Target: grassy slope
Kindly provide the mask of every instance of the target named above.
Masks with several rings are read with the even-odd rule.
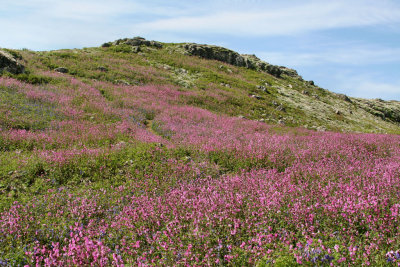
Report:
[[[186,100],[186,104],[201,107],[219,113],[235,116],[242,115],[249,119],[265,121],[270,124],[283,123],[289,126],[297,126],[313,129],[358,132],[400,133],[399,123],[393,122],[380,111],[387,109],[398,113],[400,108],[399,102],[388,102],[373,100],[352,99],[351,103],[346,101],[340,96],[306,82],[286,76],[280,79],[267,74],[229,65],[221,62],[183,55],[179,45],[173,44],[166,44],[163,49],[143,48],[141,55],[132,53],[130,47],[122,45],[109,48],[89,48],[81,50],[64,50],[38,53],[20,52],[28,62],[28,69],[34,74],[60,66],[65,66],[70,70],[70,74],[80,79],[85,79],[89,82],[94,79],[114,83],[126,81],[131,84],[172,84],[180,86],[182,90],[194,92],[192,96]],[[108,68],[109,72],[102,72],[97,69],[100,65]],[[267,87],[268,92],[264,92],[256,87],[261,85]],[[373,110],[373,106],[380,106],[379,110]],[[259,96],[259,99],[250,97],[253,95]]]
[[[71,196],[96,199],[98,207],[107,207],[107,211],[95,218],[109,218],[108,210],[117,207],[122,211],[126,196],[138,196],[159,197],[180,186],[184,182],[197,182],[201,178],[220,180],[249,171],[261,169],[272,170],[282,174],[300,159],[309,164],[338,157],[338,162],[351,165],[351,156],[344,150],[321,151],[306,153],[310,137],[325,145],[332,138],[338,138],[334,133],[325,135],[300,128],[285,127],[277,123],[321,130],[400,133],[399,125],[372,113],[371,106],[376,105],[399,107],[397,102],[390,103],[371,100],[353,99],[350,103],[340,96],[305,82],[288,77],[276,78],[267,74],[218,62],[183,55],[178,44],[165,44],[163,49],[142,48],[143,54],[134,54],[128,46],[42,52],[16,51],[24,60],[29,73],[15,76],[4,74],[0,84],[0,111],[7,116],[0,117],[0,211],[4,214],[15,207],[15,201],[28,206],[32,203],[43,203],[40,207],[32,207],[34,217],[41,223],[35,226],[41,234],[29,231],[19,237],[7,236],[0,239],[0,260],[9,259],[13,264],[35,262],[24,254],[27,245],[32,250],[34,240],[45,246],[56,240],[61,243],[68,234],[63,232],[62,237],[49,236],[47,225],[52,225],[55,231],[62,232],[63,227],[79,222],[85,225],[89,219],[72,214],[55,218],[47,214],[69,206],[58,201]],[[365,163],[364,154],[371,153],[371,162],[380,157],[388,161],[395,155],[396,136],[392,144],[384,145],[385,141],[376,141],[365,134],[358,142],[357,135],[339,137],[341,143],[354,142],[358,151],[355,158]],[[239,265],[258,257],[235,246],[243,261]],[[117,232],[111,232],[107,245],[116,251],[115,242],[120,241]],[[52,71],[57,67],[69,68],[69,74],[62,74]],[[291,253],[276,248],[270,259],[280,258],[279,253]],[[360,170],[352,170],[339,177],[357,176]],[[258,90],[258,85],[267,86],[268,93]],[[383,252],[374,256],[384,261]],[[51,207],[44,203],[53,202],[55,206]],[[251,120],[232,118],[242,116]],[[326,173],[332,171],[328,163]],[[282,220],[278,214],[273,220]],[[222,237],[216,236],[213,244]],[[224,228],[222,233],[231,231]],[[107,72],[98,68],[105,67]],[[294,257],[288,256],[290,262]],[[303,175],[295,173],[295,177]]]

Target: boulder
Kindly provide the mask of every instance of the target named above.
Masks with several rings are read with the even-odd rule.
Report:
[[[193,43],[189,43],[191,44],[186,44],[182,47],[191,55],[198,56],[202,58],[216,60],[237,66],[244,67],[246,66],[245,60],[240,54],[236,52],[222,47],[211,45],[201,45]]]
[[[125,44],[135,47],[139,47],[143,45],[146,46],[158,48],[162,48],[163,46],[160,42],[154,41],[149,41],[142,37],[135,37],[131,39],[128,38],[122,39],[117,40],[113,43],[114,45]]]
[[[132,46],[132,52],[135,53],[139,53],[141,51],[140,46]]]
[[[350,103],[352,103],[351,99],[346,95],[344,94],[336,94],[336,96],[340,99]]]
[[[108,70],[109,69],[103,66],[100,66],[96,69],[103,72],[107,72]]]
[[[21,64],[11,55],[5,51],[1,50],[0,51],[0,73],[4,71],[7,71],[11,73],[16,74],[23,73],[25,69],[25,67]]]
[[[279,66],[279,69],[283,72],[281,73],[291,77],[296,78],[301,78],[301,76],[299,76],[296,70],[288,68],[283,66]]]
[[[134,37],[134,38],[126,40],[125,43],[125,44],[133,46],[148,45],[151,43],[144,38],[140,37]]]
[[[252,94],[252,95],[249,96],[252,98],[254,98],[259,100],[262,99],[261,96]]]
[[[258,85],[257,88],[258,89],[266,93],[269,93],[268,89],[264,86],[260,85]]]
[[[100,46],[103,47],[111,47],[112,44],[109,42],[105,43],[104,43]]]
[[[285,106],[280,105],[275,109],[278,111],[286,112],[284,111],[286,111],[284,107]]]
[[[59,68],[55,68],[54,71],[61,73],[68,73],[69,71],[67,68],[63,67],[57,67]]]
[[[247,69],[248,68],[266,72],[274,76],[279,78],[281,76],[282,72],[282,71],[279,66],[273,65],[263,61],[253,54],[253,55],[244,54],[242,55],[245,59]]]

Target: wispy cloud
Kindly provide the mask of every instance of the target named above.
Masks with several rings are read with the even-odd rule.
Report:
[[[397,62],[400,63],[400,48],[386,47],[349,44],[347,45],[342,45],[339,47],[325,48],[322,50],[317,48],[316,50],[307,52],[296,51],[284,52],[262,52],[258,53],[259,57],[272,63],[278,64],[285,64],[293,67],[304,66],[314,66],[332,63],[336,64],[351,65],[355,66],[368,64],[369,65],[373,65]]]
[[[387,100],[400,100],[400,80],[394,83],[390,83],[378,81],[374,81],[369,77],[359,76],[361,77],[356,77],[344,80],[339,86],[345,88],[345,93],[352,96],[356,97],[367,98],[379,98]]]
[[[156,20],[151,22],[147,22],[136,25],[135,29],[142,32],[155,31],[170,31],[208,33],[217,33],[244,36],[296,35],[311,31],[347,27],[374,25],[392,23],[400,21],[400,6],[394,4],[388,1],[348,1],[341,0],[332,2],[320,1],[293,1],[291,6],[286,5],[281,7],[270,8],[266,3],[255,8],[249,7],[240,11],[227,9],[229,11],[211,10],[210,12],[199,15],[193,14],[186,16]]]
[[[45,43],[40,39],[50,38],[57,43],[64,43],[68,40],[75,39],[80,45],[79,38],[84,35],[89,45],[100,39],[107,40],[106,36],[129,36],[134,33],[146,36],[179,36],[217,34],[245,37],[254,37],[292,35],[301,35],[308,32],[319,30],[372,25],[390,25],[400,22],[400,5],[392,0],[384,0],[378,1],[368,0],[338,1],[294,0],[289,2],[263,1],[226,0],[184,1],[172,1],[150,0],[145,2],[136,0],[84,0],[53,1],[49,0],[30,0],[8,1],[0,0],[1,7],[0,14],[0,22],[3,26],[0,42],[5,43],[20,43],[28,37],[39,45]],[[67,33],[68,38],[64,38],[61,33]]]

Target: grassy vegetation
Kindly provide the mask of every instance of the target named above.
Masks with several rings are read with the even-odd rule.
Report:
[[[366,100],[346,99],[302,80],[288,77],[277,78],[266,73],[185,55],[177,44],[164,44],[163,49],[141,46],[141,52],[135,54],[128,45],[43,52],[11,51],[13,55],[25,61],[27,72],[19,75],[3,74],[0,78],[0,211],[0,266],[43,265],[47,266],[166,265],[291,266],[302,264],[308,266],[389,265],[398,263],[400,238],[399,174],[400,151],[399,126],[393,120],[397,103],[378,103],[373,110]],[[381,132],[393,134],[337,133],[342,131]],[[67,74],[53,71],[58,67],[68,68]],[[377,110],[387,115],[373,116]]]

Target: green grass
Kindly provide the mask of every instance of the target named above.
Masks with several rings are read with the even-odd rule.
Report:
[[[52,121],[61,119],[63,116],[55,111],[55,107],[53,104],[29,99],[24,95],[11,88],[0,86],[0,112],[3,116],[0,117],[0,127],[9,129],[40,130],[44,130],[51,126]]]

